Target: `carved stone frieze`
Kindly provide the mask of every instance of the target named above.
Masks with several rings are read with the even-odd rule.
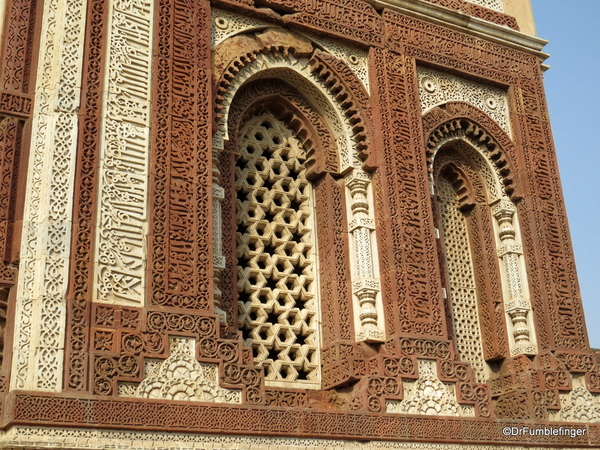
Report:
[[[122,446],[130,442],[139,450],[152,450],[158,448],[175,448],[183,450],[191,450],[199,447],[208,450],[220,450],[224,448],[256,450],[269,450],[275,448],[290,450],[301,450],[310,446],[311,450],[364,450],[373,449],[408,450],[546,450],[547,446],[533,446],[493,444],[447,443],[395,442],[373,440],[364,442],[338,439],[328,439],[256,436],[256,437],[226,435],[195,434],[179,432],[128,431],[109,429],[43,427],[14,425],[0,439],[0,445],[10,444],[25,449],[44,447],[63,446],[77,450],[98,450]],[[575,445],[572,450],[580,450],[585,447]]]

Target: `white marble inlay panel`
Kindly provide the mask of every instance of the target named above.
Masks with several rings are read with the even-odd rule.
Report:
[[[103,124],[101,143],[98,224],[96,237],[95,258],[96,263],[94,297],[96,301],[117,304],[138,305],[143,303],[145,259],[145,239],[147,228],[149,133],[153,4],[150,0],[114,0],[110,5],[110,35],[108,49],[108,72],[104,102],[105,118]]]
[[[58,391],[62,388],[62,368],[64,344],[67,279],[69,266],[75,158],[77,141],[77,125],[82,73],[85,13],[87,6],[85,0],[50,0],[43,3],[41,36],[39,46],[39,61],[33,110],[32,139],[25,199],[19,278],[17,284],[17,296],[11,380],[11,389]]]

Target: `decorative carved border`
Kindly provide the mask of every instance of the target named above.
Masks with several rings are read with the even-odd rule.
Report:
[[[211,121],[210,114],[212,99],[210,88],[210,10],[208,2],[200,1],[193,5],[184,0],[163,0],[158,6],[158,20],[154,69],[155,91],[151,97],[156,99],[153,114],[153,150],[149,198],[153,201],[150,220],[151,228],[148,241],[148,261],[150,280],[147,294],[148,304],[208,312],[212,312],[212,276],[211,207],[212,199],[211,184]]]
[[[380,110],[382,126],[383,150],[379,156],[381,160],[381,188],[379,211],[389,211],[378,218],[382,222],[379,247],[382,264],[382,281],[387,313],[388,329],[393,329],[396,335],[417,335],[444,338],[448,337],[441,291],[440,276],[435,239],[431,231],[434,227],[429,195],[426,158],[422,148],[420,105],[418,95],[415,63],[413,59],[393,54],[386,50],[376,50],[373,54],[374,69],[370,72],[376,74],[377,98]]]
[[[283,17],[284,23],[297,26],[315,32],[324,33],[331,36],[380,47],[384,42],[384,28],[380,17],[376,10],[366,2],[359,0],[311,0],[305,1],[283,0],[261,0],[257,2],[262,6],[268,6],[277,12],[285,14]]]
[[[249,435],[255,434],[288,437],[305,437],[333,439],[381,439],[399,442],[407,440],[414,443],[459,441],[464,444],[529,445],[533,442],[521,436],[504,436],[502,429],[507,426],[523,427],[522,421],[492,421],[477,419],[442,418],[373,414],[298,410],[270,407],[259,407],[187,403],[169,401],[127,400],[108,400],[92,398],[75,398],[17,394],[11,397],[5,416],[6,421],[23,425],[66,425],[84,427],[126,427],[130,429],[164,431],[242,434]],[[568,447],[591,447],[600,445],[600,424],[581,424],[576,427],[587,430],[582,436],[535,436],[535,443]]]
[[[65,305],[64,292],[68,287],[73,187],[73,165],[76,152],[77,118],[82,67],[80,61],[82,57],[83,26],[85,2],[81,0],[55,1],[43,3],[39,50],[40,59],[35,86],[35,115],[32,122],[32,150],[30,156],[23,220],[23,231],[15,324],[13,371],[11,375],[11,388],[56,391],[62,386],[62,361],[65,333]]]
[[[25,200],[25,186],[27,177],[29,141],[31,137],[31,115],[35,69],[38,58],[34,51],[40,28],[36,21],[39,14],[37,0],[15,0],[5,2],[0,18],[5,22],[0,25],[3,38],[1,51],[0,72],[0,167],[2,175],[0,183],[0,285],[2,301],[0,308],[0,327],[3,338],[2,346],[3,358],[0,367],[0,392],[4,392],[8,387],[9,382],[8,375],[12,357],[11,349],[14,331],[14,314],[18,271],[16,266],[21,240],[22,230],[14,225],[22,220]]]
[[[90,31],[86,36],[83,64],[85,68],[82,84],[82,105],[81,109],[78,142],[79,156],[76,167],[76,184],[73,221],[74,225],[72,244],[73,261],[70,268],[70,282],[67,294],[67,347],[65,353],[65,389],[69,390],[84,391],[88,390],[89,362],[91,298],[94,245],[92,234],[95,228],[97,195],[99,146],[101,119],[100,107],[104,73],[105,55],[104,51],[107,23],[107,4],[105,0],[90,0],[86,20],[86,29]]]

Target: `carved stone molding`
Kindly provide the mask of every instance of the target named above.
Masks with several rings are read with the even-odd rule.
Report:
[[[249,437],[245,436],[193,434],[183,432],[129,431],[111,429],[73,428],[63,428],[17,425],[10,428],[0,439],[1,445],[11,445],[25,449],[45,447],[63,446],[77,450],[99,450],[126,445],[129,441],[138,450],[153,450],[157,448],[177,448],[183,450],[191,450],[197,448],[209,450],[221,450],[224,446],[254,450],[269,450],[275,448],[283,448],[287,450],[302,450],[308,446],[315,450],[361,450],[378,449],[401,450],[472,450],[545,450],[549,447],[543,445],[533,446],[493,444],[476,444],[464,443],[458,444],[409,442],[394,442],[373,440],[365,442],[336,439],[297,438],[283,437]],[[572,450],[582,450],[583,446],[576,444]]]

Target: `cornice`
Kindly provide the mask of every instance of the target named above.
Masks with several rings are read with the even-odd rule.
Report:
[[[365,0],[377,9],[386,8],[410,16],[448,27],[465,33],[517,49],[538,56],[542,62],[550,56],[541,50],[549,41],[499,25],[432,3],[420,0]]]

